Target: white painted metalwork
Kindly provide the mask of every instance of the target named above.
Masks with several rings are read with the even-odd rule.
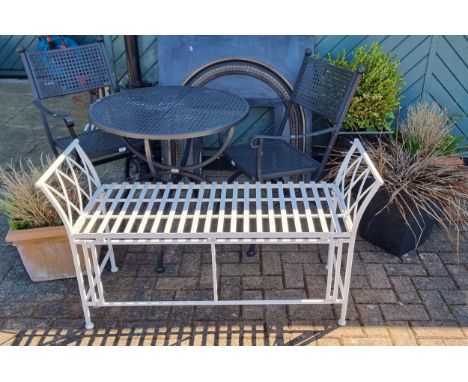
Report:
[[[121,183],[101,184],[96,172],[76,139],[56,160],[36,184],[46,195],[58,212],[65,226],[70,241],[87,328],[93,328],[89,307],[113,306],[226,305],[317,304],[342,304],[339,325],[345,325],[346,312],[355,240],[360,219],[369,202],[383,182],[379,174],[359,141],[355,141],[344,159],[334,182],[242,183],[176,183]],[[218,295],[216,244],[231,244],[280,243],[312,243],[329,245],[326,291],[324,299],[276,300],[220,300]],[[212,262],[213,301],[106,301],[101,276],[107,262],[111,261],[112,271],[117,271],[112,245],[131,245],[136,244],[205,244],[210,246]],[[108,253],[99,265],[96,248],[99,244],[109,246]],[[87,280],[86,285],[78,254],[79,245],[83,250]],[[347,246],[345,272],[340,271],[344,251],[343,246]]]

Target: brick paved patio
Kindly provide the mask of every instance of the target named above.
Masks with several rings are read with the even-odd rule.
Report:
[[[6,345],[97,345],[134,344],[155,345],[382,345],[468,345],[468,232],[463,232],[459,259],[455,253],[454,246],[438,231],[417,251],[398,259],[363,241],[358,240],[353,270],[347,327],[337,327],[338,311],[327,305],[308,306],[230,307],[115,308],[93,309],[91,313],[97,329],[85,331],[77,285],[74,279],[37,283],[30,281],[16,250],[2,241],[8,228],[2,215],[0,224],[0,343]],[[270,246],[264,245],[258,255],[252,258],[245,256],[245,249],[238,246],[223,247],[220,252],[220,298],[305,297],[316,297],[325,286],[325,246]],[[156,247],[134,247],[128,249],[120,246],[116,256],[120,271],[115,274],[105,271],[104,282],[109,300],[114,296],[138,299],[211,298],[211,273],[209,247],[187,246],[182,250],[171,246],[165,251],[166,273],[158,274],[154,271]],[[6,138],[0,144],[0,164],[29,155],[36,161],[42,151],[48,150],[39,117],[30,104],[31,97],[27,84],[0,83],[0,122]]]

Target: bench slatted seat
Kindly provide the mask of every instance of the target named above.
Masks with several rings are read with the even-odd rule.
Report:
[[[343,305],[339,325],[345,325],[346,310],[355,240],[359,222],[365,208],[383,182],[360,142],[356,140],[344,159],[334,182],[318,182],[214,183],[118,183],[102,184],[90,161],[76,139],[56,160],[36,184],[46,195],[58,212],[66,228],[72,250],[87,329],[92,327],[89,306],[192,305],[314,304],[335,303]],[[309,243],[329,245],[326,297],[322,299],[279,300],[218,300],[217,287],[216,244],[241,244],[270,243]],[[112,245],[129,245],[134,244],[206,244],[211,246],[213,282],[213,301],[109,301],[105,300],[101,274],[109,260],[113,272],[117,271]],[[97,245],[106,245],[110,248],[100,264],[95,250]],[[77,246],[82,246],[86,268],[86,283],[81,269]],[[343,276],[342,268],[343,245],[347,246],[345,271]]]

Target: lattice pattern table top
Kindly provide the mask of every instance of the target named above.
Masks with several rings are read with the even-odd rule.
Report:
[[[89,202],[83,214],[74,225],[73,230],[75,239],[97,239],[103,237],[107,239],[138,239],[191,238],[208,239],[213,236],[219,239],[306,238],[318,235],[323,238],[349,238],[352,227],[352,223],[346,210],[342,195],[335,185],[323,182],[297,183],[239,183],[229,184],[224,183],[182,183],[174,184],[152,183],[116,184],[104,185]]]
[[[160,140],[194,138],[219,133],[237,124],[245,118],[249,110],[248,103],[242,98],[224,91],[198,87],[168,86],[161,86],[121,92],[113,94],[91,105],[89,115],[92,122],[111,133],[127,137]]]

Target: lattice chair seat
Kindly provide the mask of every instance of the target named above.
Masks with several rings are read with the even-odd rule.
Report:
[[[355,72],[332,65],[327,62],[312,55],[312,51],[308,49],[305,53],[303,61],[297,77],[293,91],[285,112],[278,134],[273,136],[263,135],[256,135],[250,145],[230,147],[225,152],[225,156],[237,166],[238,170],[231,179],[243,173],[260,181],[287,176],[303,174],[312,174],[316,180],[321,179],[323,172],[356,89],[365,70],[362,66]],[[286,148],[287,142],[278,140],[286,138],[283,133],[287,122],[290,110],[298,105],[322,117],[330,127],[325,129],[305,134],[289,136],[290,141],[326,134],[330,136],[327,146],[322,154],[320,163],[311,158],[308,154],[297,151],[291,146],[290,150]],[[311,153],[317,158],[317,153]]]
[[[80,144],[81,144],[85,152],[91,160],[98,158],[114,155],[126,152],[126,150],[121,138],[115,135],[109,134],[101,130],[95,130],[90,132],[86,132],[79,135]],[[65,149],[75,139],[72,137],[57,138],[57,144],[61,149]]]
[[[283,172],[287,176],[300,174],[315,173],[320,166],[319,162],[305,155],[300,151],[284,141],[266,141],[263,146],[261,165],[261,172],[264,180],[280,177]],[[224,155],[232,159],[234,165],[239,168],[251,179],[255,179],[257,174],[257,164],[256,151],[248,144],[242,145],[233,145],[227,148]]]

